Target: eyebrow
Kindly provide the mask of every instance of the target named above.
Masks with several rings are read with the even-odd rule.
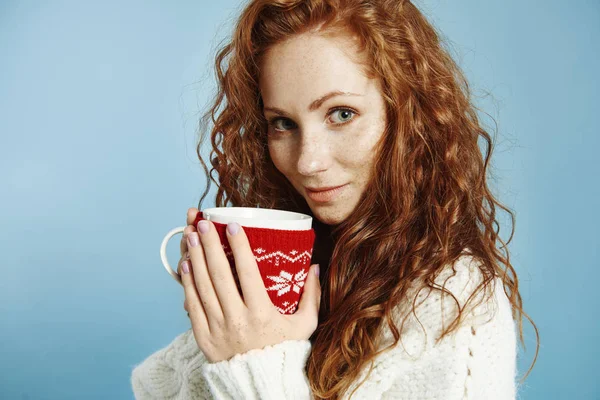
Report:
[[[332,91],[320,97],[312,102],[308,107],[308,111],[313,111],[319,108],[324,102],[333,97],[342,95],[343,96],[365,96],[360,94],[349,92],[345,92],[337,90],[336,91]],[[266,111],[271,111],[281,115],[288,115],[285,111],[276,107],[264,107],[263,110]]]

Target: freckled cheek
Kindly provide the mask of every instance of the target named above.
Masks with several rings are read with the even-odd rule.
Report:
[[[359,168],[367,163],[373,162],[374,154],[374,147],[376,140],[371,133],[359,133],[355,135],[354,134],[352,139],[344,138],[344,140],[339,140],[335,146],[335,150],[338,160],[343,160],[344,164],[355,168]]]
[[[289,172],[293,162],[292,153],[289,147],[284,145],[280,143],[275,143],[269,142],[268,147],[270,156],[276,168],[285,175]]]
[[[378,132],[374,132],[372,127],[354,135],[354,140],[347,140],[343,143],[339,143],[339,159],[348,170],[352,170],[355,177],[360,181],[365,181],[369,179],[371,169],[376,157],[375,152],[375,146],[378,140],[382,135]]]

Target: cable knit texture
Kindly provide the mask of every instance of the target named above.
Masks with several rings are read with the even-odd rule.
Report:
[[[491,288],[493,295],[480,290],[466,309],[459,328],[439,341],[442,330],[452,322],[458,313],[457,303],[450,294],[427,288],[411,292],[416,298],[416,312],[412,314],[412,302],[396,308],[394,317],[401,336],[399,343],[376,358],[371,372],[366,381],[360,384],[369,371],[370,364],[366,365],[358,378],[342,398],[347,399],[354,388],[359,385],[351,399],[454,400],[504,400],[516,398],[516,327],[512,317],[511,306],[504,292],[501,278],[495,278]],[[312,347],[308,340],[292,340],[250,351],[216,363],[209,363],[198,348],[191,329],[178,336],[166,347],[154,353],[133,369],[131,383],[136,399],[142,400],[149,399],[312,399],[304,368]],[[454,265],[446,267],[434,281],[453,295],[462,307],[481,281],[483,276],[472,256],[462,255]],[[386,324],[380,336],[382,348],[393,342],[393,336]]]

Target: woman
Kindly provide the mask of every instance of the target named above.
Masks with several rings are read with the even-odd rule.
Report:
[[[133,369],[132,384],[136,398],[333,399],[514,399],[516,395],[516,325],[522,342],[522,304],[516,275],[503,242],[496,231],[496,206],[514,215],[493,197],[485,181],[492,139],[480,125],[463,75],[440,43],[437,33],[409,0],[255,0],[246,5],[235,28],[232,41],[219,52],[216,62],[220,91],[202,123],[213,117],[211,163],[220,180],[215,205],[278,208],[313,215],[316,238],[312,262],[321,265],[320,280],[309,276],[297,313],[318,322],[304,336],[278,335],[272,326],[234,343],[229,332],[207,339],[202,337],[212,312],[219,309],[214,297],[202,297],[192,277],[208,268],[193,255],[209,241],[193,226],[187,226],[179,268],[185,283],[185,305],[193,327]],[[341,189],[317,194],[308,189],[342,185]],[[485,159],[477,145],[480,135],[488,145]],[[198,209],[189,209],[187,223],[191,224]],[[206,124],[197,150],[201,161],[200,150],[206,129]]]

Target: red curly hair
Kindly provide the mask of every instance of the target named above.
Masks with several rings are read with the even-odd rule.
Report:
[[[201,119],[201,137],[196,151],[207,176],[207,186],[199,205],[207,195],[211,180],[218,184],[215,205],[285,209],[313,215],[306,202],[272,163],[267,146],[267,123],[262,112],[263,105],[258,83],[261,58],[270,47],[292,36],[311,31],[330,36],[349,35],[356,39],[369,62],[364,68],[367,75],[380,81],[386,106],[387,123],[382,140],[377,148],[372,179],[360,202],[362,208],[337,226],[329,227],[314,219],[317,236],[312,262],[321,262],[322,298],[318,328],[311,337],[312,350],[305,369],[316,399],[336,399],[348,389],[363,367],[388,348],[378,350],[377,337],[384,323],[391,329],[397,345],[401,335],[392,318],[393,308],[406,299],[409,285],[415,281],[438,291],[433,281],[444,266],[454,263],[466,250],[479,261],[483,279],[478,289],[487,290],[495,277],[501,277],[524,347],[522,319],[525,315],[535,328],[538,344],[532,367],[537,357],[539,338],[537,327],[523,310],[517,276],[510,262],[507,246],[514,234],[514,214],[493,196],[485,180],[493,146],[492,138],[480,125],[465,77],[443,46],[435,29],[409,0],[252,0],[242,10],[231,40],[221,47],[216,57],[218,90],[211,106]],[[506,244],[500,237],[496,206],[511,215],[512,231]],[[202,159],[201,152],[210,118],[213,124],[211,135],[210,172]],[[442,337],[457,328],[465,307],[443,332]],[[486,144],[485,158],[477,144],[480,137]]]

